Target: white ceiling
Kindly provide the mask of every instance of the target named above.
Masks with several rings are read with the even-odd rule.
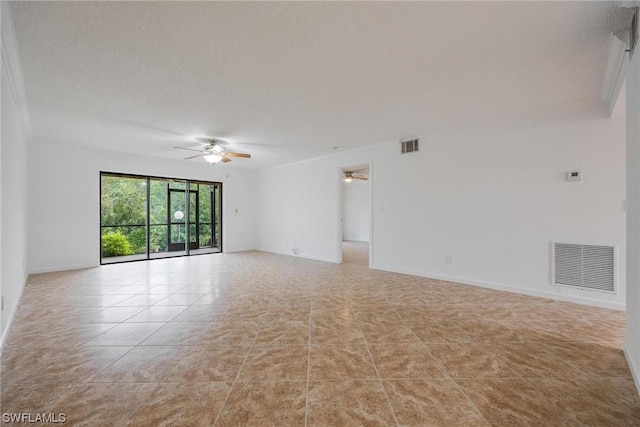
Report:
[[[238,159],[229,165],[258,168],[333,153],[333,145],[343,150],[414,135],[457,124],[523,114],[556,105],[596,99],[603,78],[609,32],[625,28],[628,17],[614,2],[421,2],[278,3],[266,2],[18,2],[11,4],[34,135],[38,140],[71,143],[180,159],[189,153],[171,148],[176,145],[195,147],[194,136],[225,137],[234,149],[254,153],[253,160]]]

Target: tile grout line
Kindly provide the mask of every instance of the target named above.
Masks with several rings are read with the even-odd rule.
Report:
[[[431,352],[429,348],[429,343],[422,340],[414,333],[412,328],[412,332],[420,341],[425,348],[425,349],[433,359],[438,366],[446,373],[449,380],[453,381],[458,390],[462,393],[467,400],[472,406],[480,415],[484,419],[488,426],[492,425],[467,394],[458,383],[457,380],[462,378],[455,378],[451,376],[451,375],[435,356]],[[404,320],[400,314],[396,312],[397,315]]]
[[[420,283],[409,283],[405,286],[404,279],[390,280],[391,285],[385,285],[384,287],[376,288],[375,292],[365,283],[353,285],[364,278],[364,272],[361,277],[355,269],[341,269],[343,276],[335,276],[339,279],[332,285],[327,284],[317,285],[316,278],[313,274],[308,275],[296,272],[292,267],[291,271],[287,270],[287,278],[282,277],[281,272],[272,273],[270,278],[262,285],[258,289],[250,288],[257,291],[262,295],[269,292],[274,293],[274,290],[280,290],[276,286],[276,282],[286,281],[284,291],[279,294],[278,304],[286,305],[291,303],[288,297],[296,297],[297,293],[312,290],[316,298],[323,298],[327,296],[327,303],[334,307],[339,304],[342,306],[346,303],[350,308],[353,313],[355,308],[361,313],[359,317],[363,317],[364,321],[357,324],[371,360],[378,377],[372,377],[360,380],[364,382],[370,382],[370,387],[375,387],[374,381],[382,382],[383,390],[386,394],[388,404],[390,404],[389,396],[394,395],[394,404],[398,403],[396,396],[392,388],[386,391],[386,385],[391,385],[395,381],[407,380],[410,378],[389,378],[386,373],[384,378],[379,371],[375,361],[373,360],[371,347],[376,347],[380,344],[386,344],[386,340],[381,340],[381,336],[376,337],[377,334],[368,333],[366,337],[363,335],[362,323],[366,323],[368,327],[372,326],[367,317],[367,312],[361,312],[359,303],[369,307],[374,310],[379,310],[390,309],[396,313],[395,318],[400,317],[403,321],[414,317],[413,311],[403,311],[403,307],[401,303],[391,303],[396,295],[394,292],[399,291],[401,296],[405,290],[409,297],[397,300],[399,301],[409,301],[410,308],[415,309],[415,315],[424,312],[431,315],[424,318],[424,325],[428,327],[433,322],[431,314],[435,316],[434,318],[442,318],[448,314],[449,310],[444,310],[433,312],[433,308],[438,304],[417,304],[411,305],[411,301],[417,298],[420,294],[415,290]],[[507,373],[509,377],[495,378],[497,377],[487,378],[460,377],[447,379],[444,381],[453,380],[456,386],[452,388],[453,393],[461,393],[471,405],[468,410],[475,408],[482,407],[481,400],[476,394],[474,383],[483,383],[484,379],[493,380],[515,380],[519,379],[523,381],[523,385],[539,392],[544,393],[548,391],[548,387],[538,379],[547,378],[556,378],[563,381],[569,381],[576,378],[572,378],[568,375],[562,377],[558,377],[558,372],[554,373],[549,373],[542,375],[525,370],[524,372],[519,368],[520,364],[524,370],[530,363],[519,363],[519,359],[513,359],[513,362],[508,362],[511,358],[508,353],[504,353],[495,345],[490,345],[487,353],[503,364],[508,369]],[[496,321],[501,326],[506,326],[517,331],[521,334],[544,332],[544,336],[550,339],[534,336],[539,339],[533,340],[532,345],[545,345],[550,343],[554,345],[567,343],[584,343],[601,344],[609,342],[613,343],[612,347],[620,351],[623,340],[617,339],[611,335],[602,334],[602,337],[591,334],[580,339],[573,338],[569,339],[563,336],[552,336],[554,330],[543,325],[534,327],[535,323],[534,321],[531,326],[519,328],[517,321],[518,319],[504,320],[501,318]],[[217,414],[212,414],[213,422],[223,424],[227,420],[229,415],[238,415],[236,411],[243,402],[231,401],[230,396],[235,386],[239,383],[239,391],[244,390],[244,385],[245,381],[239,381],[239,376],[242,376],[243,367],[251,354],[253,347],[259,345],[256,334],[251,343],[246,343],[244,348],[247,352],[241,362],[239,370],[236,374],[235,379],[229,378],[225,382],[227,387],[229,387],[226,399],[222,400],[219,394],[217,402],[222,405]],[[80,285],[82,285],[86,282],[91,285],[95,282],[99,282],[101,278],[96,275],[95,279],[88,276],[87,280],[73,280],[73,286],[67,287],[68,293],[62,292],[62,294],[67,294],[71,297],[68,301],[60,298],[58,302],[67,310],[74,315],[83,319],[93,316],[109,307],[120,307],[124,302],[120,302],[111,306],[96,306],[90,305],[86,308],[78,309],[75,306],[76,303],[82,303],[82,298],[78,297],[74,297],[71,291],[75,289],[81,289]],[[627,375],[618,377],[611,369],[602,370],[603,374],[589,375],[591,370],[582,369],[578,359],[563,359],[564,362],[562,366],[568,368],[566,372],[579,371],[584,372],[584,377],[588,380],[601,382],[613,379],[612,386],[612,390],[619,389],[624,390],[630,381],[630,376],[628,371]],[[416,342],[422,348],[426,348],[425,353],[434,357],[434,365],[440,363],[448,363],[446,358],[442,358],[442,362],[433,355],[438,353],[438,347],[431,345],[439,342],[443,344],[451,343],[464,346],[467,341],[450,341],[451,335],[442,334],[443,338],[432,341],[429,338],[432,334],[424,334],[426,339],[422,340],[418,337]],[[119,279],[108,280],[110,288],[104,288],[105,294],[90,294],[89,300],[94,301],[100,296],[106,300],[114,301],[118,298],[111,298],[129,295],[126,293],[122,294],[109,292],[124,292],[121,290],[130,285],[135,286],[139,283],[144,282],[144,278],[130,284],[122,285],[122,289],[117,283]],[[307,392],[305,410],[305,425],[313,424],[309,411],[310,404],[309,395],[311,366],[310,361],[311,344],[314,340],[313,329],[313,323],[310,321],[309,328],[308,347]],[[457,295],[452,303],[442,302],[446,306],[450,306],[451,310],[461,310],[472,306],[469,294],[463,298]],[[103,369],[107,369],[123,357],[126,357],[129,351],[139,347],[140,348],[166,347],[166,344],[146,346],[142,343],[156,333],[157,330],[134,346],[125,346],[130,349],[115,361]],[[90,377],[83,379],[86,382],[70,384],[74,386],[83,387],[89,384],[96,384],[96,391],[106,384],[123,384],[119,381],[106,383],[107,382],[93,383],[97,377]],[[422,324],[415,322],[408,323],[404,322],[412,332],[412,336],[417,337],[416,333],[419,332],[423,335]],[[241,293],[231,291],[236,282],[235,277],[232,283],[226,284],[232,288],[224,289],[222,284],[220,288],[222,293],[228,295],[230,292],[238,298],[242,297]],[[20,307],[21,310],[26,310],[26,314],[30,316],[36,313],[35,309],[39,308],[33,302],[27,307]],[[261,324],[260,318],[256,318],[258,321],[253,324],[253,330],[257,330],[258,335],[267,323],[263,319]],[[144,384],[188,384],[193,382],[187,381],[168,381],[167,380]],[[507,339],[487,340],[491,343],[495,342],[501,344],[510,345],[512,340],[514,342],[521,342],[521,340]],[[65,285],[65,280],[60,279],[56,279],[54,284],[58,287],[48,286],[45,290],[55,290]],[[59,318],[55,316],[51,316],[50,318],[54,325],[60,325],[67,321],[63,315]],[[159,281],[155,283],[156,287],[173,282],[177,282],[179,276],[173,277],[164,281]],[[486,423],[488,419],[499,424],[499,420],[493,421],[491,411],[485,411],[487,416],[480,414],[484,419]],[[394,412],[394,406],[389,406],[393,413],[398,412],[398,416],[402,418],[404,413],[400,405]],[[185,285],[185,287],[171,294],[161,295],[164,298],[186,291],[186,288],[191,285]],[[121,324],[129,324],[138,322],[129,322],[130,318],[117,322],[112,323],[112,327]],[[612,331],[624,326],[624,321],[619,321],[611,326]],[[125,347],[118,345],[98,345],[87,348],[99,349],[102,347]],[[20,384],[30,387],[39,387],[39,382],[31,383],[20,382]],[[178,329],[180,326],[180,322],[174,322],[175,317],[163,323],[166,324],[170,323],[175,324]],[[484,342],[483,334],[477,333],[472,336]],[[548,303],[543,304],[548,307],[536,303],[541,310],[550,308]],[[459,324],[463,323],[463,319],[455,317],[454,323]],[[124,301],[146,293],[141,290],[139,294],[132,295]],[[158,300],[153,304],[142,307],[145,309],[157,306]],[[45,349],[47,342],[44,337],[37,336],[33,339],[40,339],[44,341]],[[175,349],[179,347],[192,347],[192,345],[181,345],[177,346],[169,346]],[[263,305],[264,301],[258,297],[255,303]],[[416,378],[416,380],[425,380],[429,381],[437,379],[425,378]],[[201,293],[198,289],[183,293]],[[486,317],[488,319],[494,311],[490,309]],[[249,382],[261,383],[272,382],[270,381],[251,381]],[[563,306],[558,302],[556,309],[560,310]],[[333,347],[339,347],[339,343],[328,344]],[[316,302],[309,302],[310,306],[323,301],[319,300]],[[310,319],[314,317],[313,312],[310,307]],[[633,418],[633,414],[627,413],[625,417]],[[444,296],[435,292],[432,294],[438,297]],[[187,306],[194,307],[198,300]],[[86,343],[95,337],[82,340]],[[473,324],[473,319],[466,319],[471,324]],[[428,294],[423,301],[429,301]],[[603,321],[609,318],[603,315],[602,316]],[[51,311],[52,307],[47,306],[46,309]],[[122,279],[130,276],[123,274]],[[240,285],[249,287],[249,283]],[[511,304],[519,306],[521,302]],[[107,332],[107,330],[101,332],[98,336]],[[202,381],[194,381],[194,383],[203,383]],[[588,319],[586,315],[582,315],[587,321]],[[301,420],[299,412],[297,420]],[[490,343],[482,342],[483,346]],[[154,276],[162,276],[162,274],[155,274]],[[557,359],[559,355],[555,355],[553,358]],[[235,363],[241,359],[235,358]],[[302,384],[298,380],[299,385],[298,390]],[[467,387],[463,388],[467,382],[469,383]],[[324,398],[324,396],[316,396],[314,393],[314,397],[320,397]],[[258,270],[258,273],[263,274],[265,273]],[[445,376],[449,372],[445,369]],[[617,378],[626,380],[621,382]],[[474,401],[478,400],[477,407]],[[253,302],[253,297],[248,299]],[[157,323],[155,322],[142,322],[145,323]],[[382,365],[379,370],[384,370]],[[240,275],[236,279],[241,280]],[[205,291],[205,295],[211,293]],[[376,311],[371,313],[374,314],[379,313]],[[24,323],[29,326],[32,323]],[[20,350],[23,346],[17,346]],[[104,370],[96,374],[100,375]],[[607,371],[610,375],[604,375]],[[609,377],[612,373],[615,377]],[[128,380],[125,384],[131,384]],[[460,402],[464,405],[464,399]],[[91,323],[102,323],[100,322],[88,322]],[[498,307],[497,302],[495,306],[494,308]],[[596,407],[592,410],[597,410],[597,404]],[[88,300],[87,304],[92,304]],[[528,309],[534,310],[530,306]],[[632,398],[636,398],[635,393]],[[317,403],[317,398],[313,403]],[[291,381],[281,381],[284,382],[293,382]],[[71,338],[77,338],[75,335]],[[204,383],[210,383],[206,380]],[[282,265],[287,266],[284,262]],[[85,347],[83,344],[80,348]],[[490,426],[491,422],[486,425]],[[403,305],[406,309],[407,305]],[[455,392],[456,388],[459,392]],[[275,281],[272,284],[271,280]],[[135,314],[132,317],[139,315]],[[375,321],[375,318],[370,319]],[[238,396],[238,391],[235,396]],[[563,321],[569,319],[562,319]],[[138,382],[133,381],[134,384]],[[223,395],[225,393],[221,390]]]
[[[492,426],[492,425],[487,419],[484,414],[483,414],[472,400],[468,395],[462,388],[455,379],[452,379],[454,383],[460,392],[464,395],[467,400],[476,410],[486,422],[488,426]]]
[[[138,344],[131,346],[121,346],[124,347],[130,347],[129,350],[124,353],[99,371],[92,375],[85,381],[78,384],[85,386],[91,384],[104,384],[102,383],[91,382],[109,369],[139,346],[144,341],[164,326],[164,325],[157,330],[144,337]],[[86,344],[104,334],[119,325],[125,324],[127,320],[133,317],[139,313],[147,309],[152,306],[146,306],[145,308],[125,319],[119,322],[114,322],[115,324],[110,328],[85,342],[82,346],[84,348],[116,347],[122,347],[120,346],[87,346]],[[108,308],[118,307],[114,305],[103,308],[102,312]],[[131,411],[131,415],[139,408],[137,407]],[[76,392],[72,392],[67,398],[71,397]],[[139,293],[131,297],[143,294]],[[152,383],[157,385],[157,382]],[[128,297],[124,300],[130,299]]]
[[[350,307],[355,319],[361,334],[365,343],[365,347],[369,356],[381,386],[391,413],[395,422],[396,426],[400,425],[397,419],[394,409],[392,405],[382,378],[370,350],[368,341],[363,333],[362,328],[358,319],[357,315],[354,310]]]
[[[453,381],[453,382],[460,392],[464,395],[467,400],[476,410],[489,426],[491,425],[484,415],[461,387],[456,380],[440,362],[433,354],[429,349],[429,343],[422,340],[417,336],[411,327],[409,327],[413,334],[420,342],[425,348],[425,350],[432,358],[437,365],[447,376],[449,380]],[[406,323],[405,319],[395,310],[393,311]]]
[[[131,346],[131,348],[121,356],[119,357],[111,363],[101,370],[88,378],[85,382],[85,384],[90,383],[96,378],[109,369],[119,361],[131,352],[136,348],[135,346]]]
[[[94,379],[106,371],[123,358],[139,346],[143,342],[158,331],[168,324],[168,321],[164,325],[152,332],[146,336],[139,342],[135,345],[131,346],[125,346],[131,348],[121,356],[115,360],[110,364],[89,378],[86,382],[87,383]],[[119,322],[118,322],[112,327],[84,343],[84,347],[89,348],[94,348],[102,346],[87,346],[86,344],[101,336],[105,334],[109,331],[117,326],[121,325],[126,324],[126,320],[130,319],[143,311],[147,309],[152,306],[147,306],[147,307]],[[112,308],[117,306],[113,305],[106,308]],[[104,346],[107,347],[115,347],[113,346]],[[135,296],[141,294],[141,293],[134,295]]]
[[[265,320],[263,319],[261,322],[257,332],[245,356],[233,382],[230,387],[229,392],[222,405],[212,425],[215,426],[224,409],[235,386],[241,373],[245,363],[248,357],[251,352],[257,338],[264,324]]]
[[[308,339],[308,347],[307,370],[306,392],[305,409],[305,427],[309,426],[308,425],[309,400],[309,387],[311,364],[310,366],[311,345],[312,323],[312,314],[313,310],[312,303],[310,300],[309,305],[309,316]]]

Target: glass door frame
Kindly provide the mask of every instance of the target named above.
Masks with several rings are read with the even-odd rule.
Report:
[[[167,242],[168,246],[167,251],[170,252],[186,251],[186,255],[189,255],[190,241],[188,246],[187,242],[191,237],[189,231],[189,223],[188,221],[190,213],[190,205],[186,200],[187,194],[191,195],[191,192],[187,192],[187,190],[172,188],[169,186],[167,189]],[[172,216],[172,193],[182,193],[182,197],[185,201],[185,205],[182,221],[175,221],[175,212]],[[178,243],[173,243],[172,238],[173,234],[172,229],[174,225],[178,225]],[[181,245],[180,240],[181,235],[180,230],[180,225],[185,225],[185,240],[181,248],[177,247]]]
[[[186,256],[216,253],[223,253],[223,238],[222,234],[223,214],[223,183],[214,181],[192,180],[187,179],[102,171],[99,171],[99,253],[100,265],[106,265],[126,262],[130,262]],[[109,261],[109,257],[105,258],[102,253],[102,234],[103,230],[102,199],[103,190],[102,181],[103,176],[107,176],[127,178],[144,179],[146,183],[146,254],[144,258]],[[160,256],[151,253],[151,226],[158,226],[150,223],[151,212],[150,208],[151,200],[151,180],[159,180],[185,182],[185,190],[167,188],[167,251]],[[198,206],[200,197],[199,192],[200,185],[212,186],[211,207],[211,247],[205,248],[191,248],[191,214],[190,210],[191,194],[195,194],[196,204],[195,228],[196,232],[194,243],[199,246],[199,234],[198,230],[200,224]],[[170,200],[171,191],[185,193],[185,222],[185,240],[184,249],[173,253],[169,248],[171,243],[170,239],[172,222]],[[191,188],[192,184],[199,185],[194,192]],[[218,214],[216,217],[216,207],[218,207]],[[217,189],[218,197],[214,197]],[[216,241],[216,232],[218,232],[218,238]]]

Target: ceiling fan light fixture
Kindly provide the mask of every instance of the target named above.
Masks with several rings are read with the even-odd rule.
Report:
[[[212,153],[213,154],[208,154],[203,156],[204,160],[208,162],[209,163],[213,164],[217,163],[221,161],[223,157],[220,155]]]
[[[355,180],[353,179],[366,181],[368,179],[366,176],[360,175],[355,175],[353,171],[344,171],[344,182],[349,183]]]

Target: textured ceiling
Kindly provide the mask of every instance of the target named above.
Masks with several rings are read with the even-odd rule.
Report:
[[[597,99],[604,72],[609,33],[625,27],[628,16],[614,2],[428,2],[376,3],[119,2],[17,2],[11,4],[34,135],[41,141],[65,142],[180,159],[186,152],[170,148],[176,145],[195,147],[194,136],[225,137],[235,149],[254,153],[252,160],[239,159],[231,164],[257,168],[333,153],[333,145],[341,150],[401,138],[456,124],[524,114],[555,105]]]

